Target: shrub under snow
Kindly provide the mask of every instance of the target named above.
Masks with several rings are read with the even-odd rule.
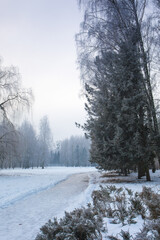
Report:
[[[41,229],[41,234],[37,235],[36,240],[85,240],[100,240],[102,239],[101,234],[101,230],[103,225],[102,220],[102,218],[94,212],[94,209],[90,206],[86,207],[88,208],[84,208],[76,209],[70,213],[66,212],[65,211],[65,216],[58,221],[55,217],[54,221],[49,220],[49,222],[44,225]]]
[[[127,231],[123,231],[123,230],[119,233],[120,239],[127,240],[160,240],[160,194],[154,192],[149,188],[144,187],[141,193],[135,193],[129,189],[125,188],[117,188],[113,185],[109,185],[105,187],[100,186],[100,190],[93,191],[92,195],[93,205],[89,204],[87,208],[82,208],[76,209],[69,213],[66,212],[64,217],[58,221],[56,218],[52,221],[51,220],[47,223],[41,228],[41,232],[36,238],[36,240],[101,240],[102,238],[101,232],[106,230],[103,226],[103,220],[105,217],[110,218],[112,223],[116,224],[127,225],[135,224],[138,216],[145,220],[143,229],[134,237]],[[108,236],[108,239],[113,240],[119,240],[119,238],[112,236]]]

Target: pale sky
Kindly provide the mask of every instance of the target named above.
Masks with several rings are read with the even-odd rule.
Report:
[[[77,58],[76,52],[75,35],[79,30],[79,26],[82,19],[82,15],[78,9],[77,0],[0,0],[0,6],[1,10],[0,19],[0,54],[3,66],[8,66],[13,65],[18,67],[22,77],[23,86],[32,88],[35,99],[32,112],[32,120],[34,125],[38,124],[40,118],[45,115],[48,115],[53,134],[54,140],[58,140],[75,135],[79,135],[83,134],[82,130],[76,128],[75,122],[83,123],[85,119],[84,103],[82,98],[79,97],[81,88],[79,76],[79,70],[77,70],[76,58]]]

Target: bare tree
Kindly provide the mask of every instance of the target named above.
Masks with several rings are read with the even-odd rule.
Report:
[[[19,140],[20,138],[19,145],[19,156],[21,164],[21,167],[26,168],[32,167],[32,168],[37,165],[37,161],[36,154],[38,150],[37,147],[37,140],[35,131],[33,127],[30,122],[26,121],[24,121],[19,129]]]
[[[89,166],[90,164],[89,159],[89,155],[90,141],[84,137],[82,136],[73,136],[68,139],[64,139],[61,143],[59,148],[60,164],[66,166]]]
[[[31,90],[22,88],[21,82],[20,79],[20,75],[15,67],[4,67],[0,66],[0,109],[1,113],[0,116],[1,120],[4,118],[9,121],[11,122],[12,117],[15,112],[17,112],[21,110],[25,107],[29,108],[32,103],[33,99],[33,95]]]
[[[14,167],[16,166],[17,150],[18,142],[19,138],[18,133],[14,130],[12,125],[4,120],[0,125],[0,168]]]
[[[31,90],[25,89],[23,89],[21,83],[20,79],[20,75],[15,67],[3,67],[1,63],[0,64],[0,121],[2,130],[0,134],[0,144],[1,152],[9,152],[9,148],[13,148],[17,142],[18,135],[13,122],[14,122],[13,119],[21,113],[24,108],[29,108],[32,103],[33,99],[33,95]],[[6,155],[3,154],[3,157],[5,160],[7,158]]]
[[[42,117],[40,121],[39,138],[40,152],[39,150],[40,157],[39,155],[40,159],[40,164],[43,169],[44,167],[48,162],[49,156],[49,150],[51,149],[52,139],[51,129],[50,128],[48,118],[49,117],[46,116]]]

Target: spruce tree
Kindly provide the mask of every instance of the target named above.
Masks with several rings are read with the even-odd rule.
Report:
[[[80,32],[77,36],[77,44],[79,48],[79,62],[81,69],[81,76],[85,87],[87,103],[86,110],[88,113],[88,119],[84,127],[88,133],[92,141],[91,154],[91,161],[98,163],[99,167],[103,169],[121,169],[126,175],[128,169],[138,168],[138,176],[139,178],[145,174],[148,180],[150,180],[149,172],[149,168],[153,163],[154,153],[159,154],[158,145],[159,133],[152,91],[150,69],[151,58],[150,53],[151,46],[147,48],[147,42],[151,36],[144,36],[142,27],[146,26],[150,27],[147,22],[143,22],[144,11],[146,7],[146,1],[124,0],[87,0],[84,4],[86,8],[84,21]]]
[[[133,43],[124,43],[118,53],[110,52],[102,53],[102,57],[96,57],[95,64],[97,71],[95,75],[95,81],[92,82],[92,87],[86,84],[85,86],[88,103],[86,107],[88,114],[88,120],[85,126],[85,128],[90,134],[92,140],[91,151],[91,161],[98,163],[99,167],[103,169],[121,169],[123,173],[127,174],[127,169],[132,169],[136,166],[144,166],[146,172],[152,158],[148,157],[153,155],[153,150],[147,146],[150,144],[150,135],[146,120],[147,102],[143,88],[142,80],[143,76],[140,69],[136,51],[136,48]]]

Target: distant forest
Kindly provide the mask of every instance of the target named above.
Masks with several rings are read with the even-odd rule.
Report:
[[[89,155],[90,141],[84,137],[74,136],[73,136],[68,139],[63,140],[62,142],[58,143],[54,152],[51,152],[51,159],[50,163],[51,165],[70,166],[90,166],[91,164],[89,161]]]
[[[90,142],[84,137],[75,136],[57,143],[54,143],[49,121],[47,116],[43,116],[40,120],[39,126],[36,132],[32,124],[28,120],[24,120],[21,125],[17,125],[17,120],[25,110],[29,110],[32,105],[34,98],[31,90],[22,88],[22,85],[20,80],[20,76],[17,69],[13,67],[3,67],[0,61],[0,168],[12,168],[19,167],[23,168],[44,167],[49,165],[68,166],[89,166],[89,154]]]
[[[90,166],[89,157],[89,152],[90,142],[85,137],[81,136],[73,136],[69,139],[64,140],[56,143],[53,143],[51,131],[49,125],[48,118],[45,116],[40,120],[39,133],[37,134],[31,123],[25,120],[17,130],[11,131],[5,126],[1,124],[0,127],[1,136],[3,135],[3,142],[0,146],[0,168],[16,168],[14,167],[27,168],[40,167],[44,168],[46,166]]]

